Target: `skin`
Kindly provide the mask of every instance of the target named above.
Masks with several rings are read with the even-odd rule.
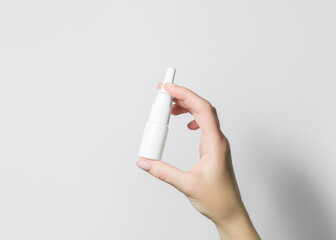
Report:
[[[177,115],[188,113],[192,114],[194,119],[186,125],[191,130],[196,130],[200,128],[201,132],[199,150],[200,158],[199,162],[188,171],[180,170],[165,162],[152,160],[144,158],[138,159],[136,163],[139,167],[155,177],[173,186],[184,194],[189,200],[196,210],[214,222],[217,229],[222,240],[240,239],[249,240],[255,240],[260,238],[251,221],[242,200],[236,180],[232,164],[230,146],[229,142],[220,129],[220,125],[215,107],[208,101],[187,88],[173,84],[165,84],[164,87],[169,94],[173,97],[172,114]],[[158,83],[158,89],[162,87],[162,83]]]

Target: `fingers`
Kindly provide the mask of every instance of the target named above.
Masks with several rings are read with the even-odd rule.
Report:
[[[200,127],[199,126],[195,120],[192,120],[192,121],[188,123],[187,127],[192,130],[196,130]]]
[[[172,114],[175,115],[179,115],[184,113],[188,113],[189,111],[187,109],[183,108],[177,104],[173,104],[172,107]]]
[[[219,121],[216,113],[216,109],[205,99],[201,97],[189,89],[184,87],[173,84],[165,84],[164,86],[166,91],[172,96],[174,97],[174,101],[180,108],[174,106],[176,112],[179,113],[183,112],[181,108],[185,109],[194,115],[196,123],[201,130],[205,135],[219,137],[217,136],[221,136],[220,131]],[[191,129],[196,127],[195,123],[190,123]]]
[[[136,162],[137,166],[151,174],[153,176],[169,184],[170,184],[182,192],[185,193],[189,190],[187,188],[190,181],[191,175],[187,172],[181,170],[169,164],[162,161],[151,160],[146,158],[141,158]]]

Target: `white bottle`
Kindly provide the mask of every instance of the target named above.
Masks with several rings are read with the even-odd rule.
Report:
[[[166,83],[174,83],[175,69],[170,67],[167,70],[164,81],[160,90],[157,90],[157,95],[154,103],[152,106],[149,118],[145,126],[138,155],[142,157],[154,160],[161,160],[167,136],[168,132],[168,127],[171,113],[172,99],[171,95],[163,88]]]

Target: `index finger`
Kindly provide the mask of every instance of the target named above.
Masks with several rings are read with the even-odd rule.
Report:
[[[195,118],[195,120],[198,124],[202,132],[206,135],[217,137],[221,135],[220,132],[219,120],[218,119],[215,108],[211,105],[209,101],[201,97],[191,90],[185,87],[179,86],[175,84],[165,84],[164,87],[167,92],[176,99],[174,101],[182,107],[188,110]]]

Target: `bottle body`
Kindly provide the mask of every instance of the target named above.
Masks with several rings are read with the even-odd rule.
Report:
[[[141,143],[138,155],[141,157],[148,158],[154,160],[161,160],[168,133],[168,126],[170,118],[171,112],[172,98],[168,93],[158,90],[158,93],[156,97],[151,109],[148,121],[146,122],[144,131],[142,137]]]
[[[147,158],[154,160],[161,160],[163,153],[164,148],[168,132],[168,126],[163,124],[158,124],[154,122],[148,121],[147,121],[145,125],[144,134],[143,134],[140,148],[138,156],[142,157]]]
[[[172,98],[167,91],[163,87],[165,83],[173,83],[175,73],[175,69],[171,68],[168,68],[165,79],[164,83],[159,91],[157,89],[157,95],[151,109],[148,121],[146,122],[144,131],[142,137],[139,151],[138,156],[154,160],[161,160],[163,153],[168,133],[168,127],[171,114]]]

